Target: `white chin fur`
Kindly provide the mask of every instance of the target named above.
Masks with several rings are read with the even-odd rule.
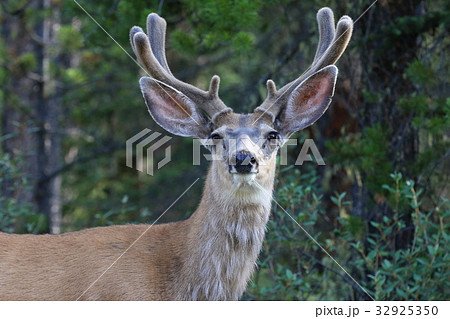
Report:
[[[240,174],[236,173],[232,173],[233,179],[234,182],[239,184],[239,186],[243,184],[252,184],[255,179],[257,174],[256,173]]]

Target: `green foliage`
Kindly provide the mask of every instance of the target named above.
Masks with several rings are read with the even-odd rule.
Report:
[[[408,180],[402,184],[402,174],[391,174],[395,182],[395,188],[388,185],[382,185],[394,199],[391,215],[384,216],[380,222],[371,222],[371,226],[377,230],[367,236],[365,245],[358,241],[352,243],[353,247],[358,250],[364,261],[359,263],[365,266],[370,273],[369,277],[373,281],[368,283],[371,287],[371,292],[376,300],[447,300],[450,294],[447,283],[450,278],[450,269],[449,265],[450,257],[448,252],[449,234],[450,205],[448,200],[443,197],[436,207],[425,208],[420,201],[422,190],[416,191],[413,181]],[[412,242],[407,247],[401,247],[400,241],[401,237],[407,235],[410,228],[413,228]],[[400,201],[406,202],[408,206],[401,207]]]
[[[434,82],[435,80],[434,75],[435,77],[435,75],[432,69],[423,62],[424,61],[415,60],[409,65],[405,72],[405,75],[410,79],[413,84],[420,86],[430,84]]]
[[[215,1],[217,0],[198,1],[187,0],[182,1],[188,11],[193,13],[190,17],[190,23],[195,26],[193,35],[190,35],[180,30],[177,31],[173,40],[173,44],[175,48],[179,49],[187,47],[190,52],[201,52],[205,50],[215,49],[222,45],[232,44],[233,49],[238,52],[249,52],[254,42],[254,38],[250,31],[256,27],[260,22],[260,17],[258,13],[264,2],[258,0],[232,1]]]
[[[355,170],[364,172],[367,178],[368,187],[376,192],[383,183],[387,182],[390,170],[392,172],[392,166],[389,160],[388,147],[387,149],[389,132],[379,124],[375,124],[374,126],[366,128],[362,133],[352,134],[348,134],[338,139],[326,141],[326,145],[331,152],[330,157],[331,162],[349,165]]]
[[[421,191],[416,190],[412,181],[408,180],[404,182],[400,173],[390,174],[393,182],[382,186],[389,192],[388,208],[389,212],[378,221],[365,221],[359,217],[350,215],[346,211],[351,205],[351,201],[345,201],[346,194],[342,193],[332,197],[332,201],[338,208],[339,216],[334,224],[324,227],[330,216],[324,213],[323,200],[319,195],[322,191],[317,185],[317,176],[312,172],[303,174],[295,170],[284,186],[278,190],[276,198],[284,209],[276,209],[272,220],[269,224],[269,229],[259,265],[260,271],[255,275],[245,298],[261,300],[329,300],[368,299],[367,294],[357,285],[359,284],[376,300],[447,300],[450,296],[448,284],[450,274],[448,245],[450,237],[450,202],[443,197],[437,206],[427,208],[421,202]],[[359,283],[356,284],[328,255],[323,253],[317,244],[305,232],[312,235],[324,248]],[[412,239],[406,246],[402,245],[401,237],[408,236],[411,232]],[[290,218],[289,213],[295,221]]]
[[[83,38],[79,31],[75,29],[72,25],[65,25],[61,26],[58,32],[58,40],[63,53],[69,53],[82,47],[83,43]]]
[[[19,56],[18,56],[16,60],[17,66],[20,69],[24,72],[32,71],[36,68],[37,64],[36,57],[32,54],[34,53],[24,53]]]
[[[9,196],[23,187],[27,187],[27,181],[21,174],[19,167],[21,164],[19,160],[12,160],[9,154],[0,154],[0,185],[3,185],[2,193],[0,195],[0,230],[4,232],[29,233],[38,233],[40,229],[45,229],[45,225],[46,221],[44,216],[35,213],[32,208],[30,203],[18,202],[13,197]]]

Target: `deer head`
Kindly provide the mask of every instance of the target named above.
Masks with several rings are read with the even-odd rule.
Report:
[[[153,12],[147,19],[147,34],[139,27],[132,27],[130,34],[131,44],[134,52],[151,77],[141,77],[140,87],[150,114],[159,125],[170,133],[202,139],[217,160],[213,162],[213,170],[219,179],[233,185],[251,184],[254,179],[261,184],[273,183],[276,153],[286,139],[293,133],[309,126],[319,119],[328,107],[333,96],[338,69],[334,64],[344,51],[351,37],[353,22],[348,16],[343,16],[339,21],[335,30],[333,14],[329,8],[324,8],[318,11],[317,17],[320,33],[318,47],[312,64],[303,75],[279,89],[271,79],[267,81],[268,95],[264,102],[249,114],[238,114],[224,104],[218,95],[220,79],[216,74],[210,81],[209,89],[205,91],[181,81],[174,76],[168,66],[165,55],[165,39],[166,21]]]

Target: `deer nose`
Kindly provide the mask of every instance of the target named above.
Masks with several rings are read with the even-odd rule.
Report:
[[[235,161],[234,168],[237,173],[250,173],[255,172],[258,165],[258,163],[255,157],[249,152],[238,152],[235,157]]]

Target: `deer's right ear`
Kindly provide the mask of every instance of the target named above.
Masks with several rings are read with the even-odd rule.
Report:
[[[142,77],[139,82],[149,112],[157,124],[167,131],[176,135],[198,138],[207,138],[211,132],[211,126],[210,122],[200,109],[196,107],[195,103],[181,92],[172,87],[150,77]]]

